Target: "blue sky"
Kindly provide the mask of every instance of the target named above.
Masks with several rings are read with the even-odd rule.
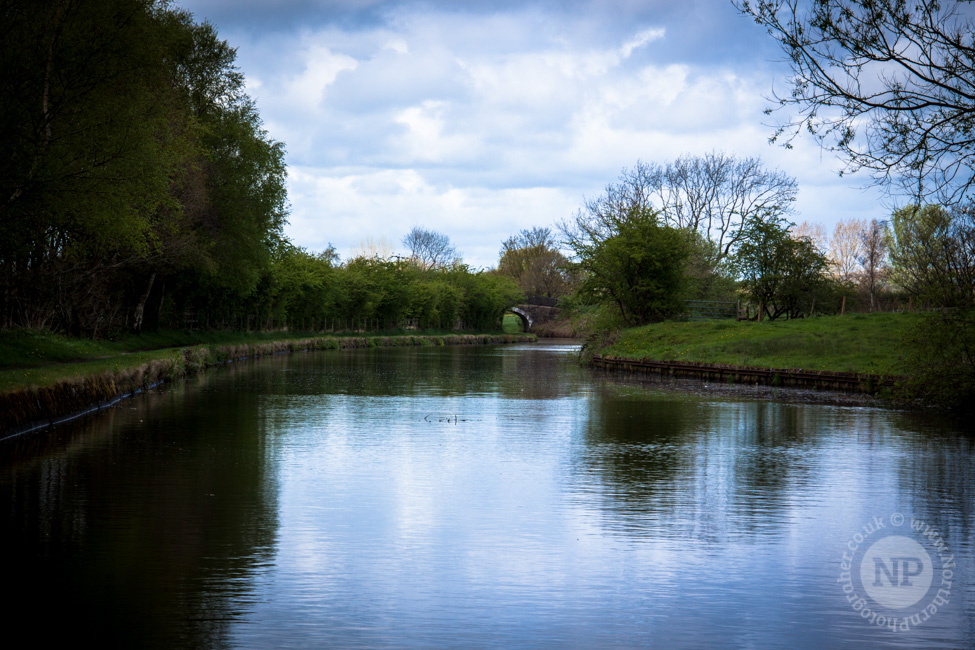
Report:
[[[524,228],[552,225],[575,214],[586,196],[593,196],[639,160],[664,164],[683,154],[700,155],[711,151],[761,158],[766,165],[796,177],[800,188],[797,219],[823,224],[829,231],[839,218],[886,218],[891,206],[865,177],[839,178],[840,162],[810,139],[799,139],[791,150],[767,143],[773,129],[764,113],[772,87],[787,88],[789,71],[774,41],[726,0],[587,2],[414,2],[359,0],[185,0],[176,4],[213,23],[238,52],[238,62],[271,136],[287,144],[291,214],[287,233],[294,243],[317,252],[332,242],[344,259],[364,238],[384,238],[395,246],[415,224],[447,234],[468,263],[476,267],[495,266],[502,240]]]

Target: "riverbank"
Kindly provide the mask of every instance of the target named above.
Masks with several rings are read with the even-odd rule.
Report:
[[[698,377],[706,379],[870,392],[895,385],[898,380],[910,374],[908,351],[903,342],[920,322],[920,316],[912,313],[856,314],[762,323],[741,321],[666,322],[625,330],[609,343],[593,351],[593,363],[599,367],[685,377]]]
[[[165,382],[176,381],[216,365],[274,354],[311,350],[413,346],[477,345],[535,341],[531,334],[411,334],[352,336],[324,336],[312,337],[280,333],[275,341],[272,334],[249,335],[245,334],[216,334],[199,336],[234,341],[221,344],[211,343],[118,353],[108,357],[96,357],[98,353],[109,349],[134,345],[132,341],[111,343],[75,340],[46,333],[23,333],[16,336],[35,336],[35,348],[22,348],[21,358],[35,359],[34,365],[0,371],[0,439],[47,426],[114,404],[119,400]],[[88,360],[66,363],[44,363],[57,354],[69,354],[73,348],[76,355]],[[4,353],[3,361],[6,366],[19,358]]]

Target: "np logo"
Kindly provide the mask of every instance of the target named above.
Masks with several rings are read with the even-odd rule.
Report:
[[[926,522],[895,513],[888,518],[876,517],[848,540],[842,556],[839,583],[853,610],[871,623],[895,631],[906,631],[927,621],[941,609],[949,604],[955,569],[954,558],[938,530]]]
[[[878,604],[891,609],[903,609],[914,605],[927,595],[932,583],[933,575],[933,564],[927,551],[916,541],[908,537],[897,535],[891,535],[879,539],[867,549],[860,563],[860,572],[861,582],[867,595]]]

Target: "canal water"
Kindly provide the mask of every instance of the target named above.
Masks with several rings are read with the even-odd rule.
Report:
[[[765,399],[628,384],[578,366],[574,345],[542,342],[515,346],[379,349],[293,354],[233,365],[122,404],[94,417],[0,448],[0,513],[8,632],[26,630],[33,645],[90,639],[108,647],[311,648],[975,648],[975,447],[962,421],[870,407],[796,403],[784,389]]]

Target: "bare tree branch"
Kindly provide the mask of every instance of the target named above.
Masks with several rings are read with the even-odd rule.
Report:
[[[415,226],[402,240],[403,244],[410,252],[410,258],[413,263],[425,269],[447,267],[459,261],[459,257],[456,250],[447,235],[434,231]]]
[[[778,110],[797,112],[778,125],[773,141],[783,137],[787,147],[800,131],[808,131],[826,148],[837,152],[847,164],[845,171],[867,171],[879,185],[906,191],[917,204],[933,199],[946,204],[958,203],[970,194],[975,178],[975,37],[972,20],[975,9],[968,3],[930,0],[732,0],[737,8],[761,23],[780,44],[792,68],[791,93],[772,96]]]
[[[634,169],[623,169],[617,183],[608,185],[603,195],[586,201],[584,208],[572,222],[560,224],[560,228],[567,242],[577,241],[597,243],[616,233],[622,223],[633,208],[661,210],[664,223],[677,228],[696,231],[713,244],[710,262],[714,267],[729,256],[741,240],[743,227],[749,219],[783,218],[791,214],[797,191],[795,179],[781,172],[764,169],[759,158],[740,158],[712,152],[703,156],[683,156],[665,166],[639,161]]]

